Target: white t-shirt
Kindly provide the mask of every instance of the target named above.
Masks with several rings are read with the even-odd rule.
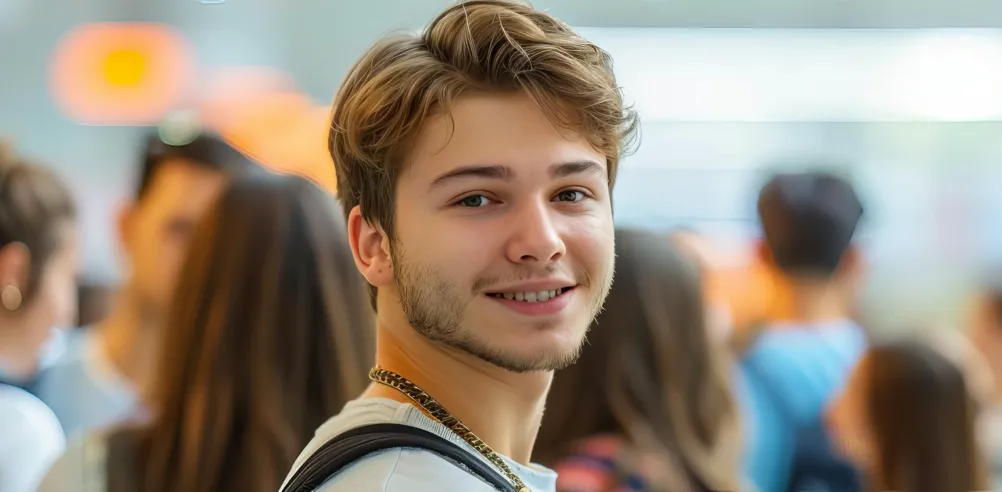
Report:
[[[367,456],[345,468],[321,486],[316,492],[497,492],[493,487],[451,462],[430,451],[414,449],[392,449]],[[383,398],[367,398],[349,402],[342,411],[319,428],[314,438],[297,460],[287,479],[291,477],[312,453],[332,438],[351,429],[370,424],[389,423],[405,424],[431,432],[460,446],[489,464],[468,444],[442,424],[428,417],[414,406]],[[557,474],[553,471],[536,465],[524,466],[502,456],[507,464],[532,492],[555,492]]]
[[[64,451],[66,443],[61,427],[53,412],[34,396],[21,389],[6,385],[0,385],[0,492],[35,492],[46,472]]]

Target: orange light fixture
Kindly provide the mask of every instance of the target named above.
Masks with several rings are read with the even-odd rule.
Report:
[[[53,57],[50,73],[51,92],[57,106],[70,118],[82,124],[103,125],[154,125],[177,105],[188,89],[194,67],[192,51],[184,38],[166,25],[150,23],[99,23],[80,26],[67,33],[59,43]]]
[[[200,119],[205,126],[219,134],[232,145],[272,170],[306,177],[332,193],[336,193],[336,180],[334,167],[326,148],[329,108],[315,104],[311,98],[295,89],[291,77],[269,67],[227,67],[214,69],[200,92],[198,111]]]

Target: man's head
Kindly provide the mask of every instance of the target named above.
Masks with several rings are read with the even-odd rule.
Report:
[[[381,318],[402,320],[427,337],[512,371],[548,370],[568,364],[576,356],[588,325],[601,306],[611,283],[614,257],[611,192],[621,154],[637,126],[636,114],[624,108],[608,55],[549,16],[524,5],[500,1],[473,1],[448,8],[422,34],[387,38],[372,48],[353,68],[335,98],[329,145],[337,169],[338,193],[348,217],[349,235],[359,268],[370,284]]]
[[[54,327],[65,327],[74,322],[77,309],[76,263],[77,257],[77,209],[71,191],[57,175],[7,148],[0,141],[0,369],[6,379],[19,381],[32,375],[38,368],[39,352]]]
[[[828,280],[843,272],[851,273],[858,267],[859,259],[851,241],[863,212],[861,201],[850,184],[835,175],[819,172],[777,174],[762,188],[758,201],[758,212],[764,235],[763,259],[787,276],[797,279]]]
[[[252,162],[223,141],[213,136],[203,134],[182,145],[168,145],[156,136],[148,136],[142,153],[138,188],[135,198],[124,206],[119,217],[118,230],[128,267],[127,301],[137,303],[134,307],[140,314],[150,320],[159,321],[168,307],[177,271],[184,257],[189,237],[194,225],[212,202],[223,185],[227,174],[251,167]]]

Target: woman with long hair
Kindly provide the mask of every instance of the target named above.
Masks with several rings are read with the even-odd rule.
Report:
[[[867,478],[869,489],[875,492],[967,492],[988,490],[987,468],[975,432],[979,409],[977,399],[970,389],[966,371],[941,347],[933,348],[931,343],[919,341],[903,341],[873,346],[865,355],[851,376],[848,386],[836,401],[829,418],[838,447]]]
[[[274,492],[317,427],[363,391],[374,350],[374,322],[364,286],[347,245],[346,230],[334,199],[312,183],[297,177],[276,175],[262,170],[235,177],[196,230],[176,288],[152,400],[150,421],[96,435],[70,451],[52,471],[42,491],[175,492],[258,491]]]
[[[740,432],[738,414],[729,384],[728,363],[708,331],[699,266],[661,236],[640,230],[617,230],[615,239],[617,256],[616,279],[602,313],[596,319],[577,363],[555,374],[534,455],[539,462],[556,467],[559,492],[648,491],[685,492],[739,490]]]
[[[7,492],[33,492],[47,469],[63,450],[65,439],[56,416],[42,402],[19,387],[30,381],[39,367],[40,353],[54,328],[68,326],[73,323],[76,311],[77,212],[70,190],[53,173],[22,158],[0,142],[0,382],[0,453],[0,490]]]

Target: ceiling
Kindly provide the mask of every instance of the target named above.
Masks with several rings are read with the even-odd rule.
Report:
[[[1002,2],[995,0],[535,0],[533,5],[551,12],[571,25],[583,26],[650,27],[733,27],[768,28],[916,28],[939,27],[1002,27]]]

